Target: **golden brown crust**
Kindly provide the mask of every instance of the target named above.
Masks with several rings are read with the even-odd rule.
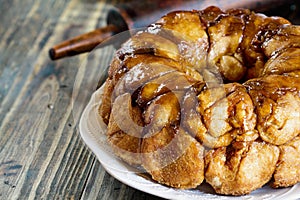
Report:
[[[267,41],[270,36],[269,34],[276,30],[280,26],[284,24],[290,24],[290,22],[282,18],[272,17],[268,17],[261,14],[252,13],[246,17],[247,21],[244,31],[243,39],[240,46],[243,57],[245,62],[249,68],[247,72],[247,79],[248,79],[260,76],[262,71],[264,67],[266,56],[263,51],[261,47],[264,41]]]
[[[205,173],[205,180],[214,188],[217,193],[224,194],[240,195],[247,194],[256,189],[261,187],[269,181],[272,177],[273,172],[275,169],[279,154],[279,150],[278,147],[259,142],[238,142],[226,147],[219,148],[215,150],[211,150],[205,157],[206,166]]]
[[[298,136],[291,141],[286,144],[279,146],[280,152],[279,160],[276,169],[274,173],[274,180],[272,184],[272,187],[276,188],[281,187],[288,187],[300,182],[300,137]]]
[[[259,133],[261,138],[265,141],[277,145],[281,145],[291,140],[295,137],[300,133],[300,128],[299,124],[300,116],[300,97],[299,93],[300,89],[300,79],[296,77],[285,76],[275,75],[271,75],[261,78],[253,79],[248,81],[244,84],[247,88],[256,108],[257,120],[257,129]]]
[[[108,141],[117,156],[118,156],[128,163],[132,165],[141,165],[140,150],[142,134],[142,128],[144,124],[142,120],[142,115],[141,110],[137,107],[133,107],[131,103],[131,99],[130,94],[127,93],[120,96],[115,100],[111,113],[108,125],[107,131],[107,135]],[[119,113],[126,113],[130,115],[119,115]]]
[[[228,15],[230,16],[225,16],[220,19],[215,25],[208,28],[208,33],[210,37],[210,48],[208,56],[208,60],[210,61],[210,65],[217,66],[219,70],[223,76],[225,80],[232,81],[238,81],[243,78],[246,72],[246,67],[238,54],[236,54],[242,40],[243,36],[243,32],[244,22],[241,17],[234,16]],[[228,26],[229,23],[232,26]]]
[[[102,99],[102,104],[98,109],[98,111],[103,120],[103,122],[107,124],[109,123],[109,119],[111,111],[111,97],[113,90],[114,86],[111,79],[107,78],[107,80],[105,82],[104,89],[103,93],[105,94]]]
[[[194,188],[201,184],[204,178],[204,157],[203,159],[204,148],[191,136],[181,129],[179,130],[175,130],[167,126],[158,133],[143,140],[142,152],[143,158],[143,167],[151,174],[153,179],[163,184],[178,188]]]
[[[267,76],[273,74],[281,75],[285,73],[293,72],[299,69],[300,63],[299,54],[300,56],[300,48],[289,48],[284,51],[277,53],[270,58],[266,63],[262,72],[262,76]]]

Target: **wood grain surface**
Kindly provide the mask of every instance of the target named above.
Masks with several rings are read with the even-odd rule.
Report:
[[[78,131],[78,121],[85,103],[96,86],[94,82],[104,73],[91,70],[91,65],[106,65],[114,48],[107,48],[105,60],[101,60],[98,55],[87,56],[86,54],[55,61],[51,61],[48,56],[48,49],[59,42],[80,34],[88,32],[105,25],[105,18],[109,7],[122,1],[74,0],[0,0],[0,199],[110,199],[160,199],[160,198],[138,191],[121,183],[106,173],[93,154],[82,140]],[[289,17],[294,23],[298,23],[298,16],[287,11],[284,17]],[[84,95],[78,93],[79,89],[85,91]],[[289,6],[286,10],[295,8]],[[77,93],[72,90],[77,87]]]

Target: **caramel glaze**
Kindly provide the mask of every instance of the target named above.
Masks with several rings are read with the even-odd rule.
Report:
[[[300,181],[300,156],[292,156],[287,152],[291,151],[293,155],[300,155],[300,148],[293,148],[299,141],[300,125],[300,56],[300,27],[292,25],[285,19],[278,17],[270,17],[252,12],[246,9],[235,9],[223,11],[216,7],[209,7],[200,11],[178,11],[169,13],[143,31],[138,33],[125,42],[117,52],[111,64],[108,78],[105,85],[102,105],[98,110],[108,126],[108,140],[117,155],[128,163],[141,166],[159,183],[178,188],[194,188],[201,184],[204,180],[212,186],[217,193],[229,195],[243,195],[261,187],[271,180],[274,188],[290,186]]]

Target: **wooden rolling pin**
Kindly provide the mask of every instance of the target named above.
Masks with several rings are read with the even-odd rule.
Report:
[[[53,47],[49,51],[49,55],[52,60],[75,55],[91,51],[98,45],[115,34],[128,30],[145,27],[154,22],[167,13],[176,10],[200,10],[213,5],[225,10],[232,8],[247,8],[257,12],[262,12],[275,7],[292,2],[294,0],[146,0],[144,1],[139,0],[128,3],[118,5],[109,10],[107,17],[107,26],[100,28],[88,33],[84,34],[63,42]]]

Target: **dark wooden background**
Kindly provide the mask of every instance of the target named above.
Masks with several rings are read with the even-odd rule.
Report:
[[[89,66],[85,65],[87,58],[86,54],[55,61],[51,61],[48,57],[48,49],[59,42],[77,35],[87,32],[104,25],[107,11],[111,4],[119,3],[121,1],[77,0],[0,0],[0,199],[138,199],[160,199],[136,190],[121,183],[106,173],[92,153],[81,139],[78,130],[78,121],[82,107],[78,107],[74,116],[74,98],[72,98],[75,80],[78,85],[88,86],[86,95],[81,96],[82,104],[87,101],[91,92],[95,86],[94,82],[89,85],[88,81],[97,79],[99,74],[89,71]],[[296,4],[273,10],[266,13],[280,15],[288,18],[295,23],[299,24],[299,8]],[[102,62],[96,55],[88,58],[89,63]],[[108,55],[113,50],[107,50]]]

